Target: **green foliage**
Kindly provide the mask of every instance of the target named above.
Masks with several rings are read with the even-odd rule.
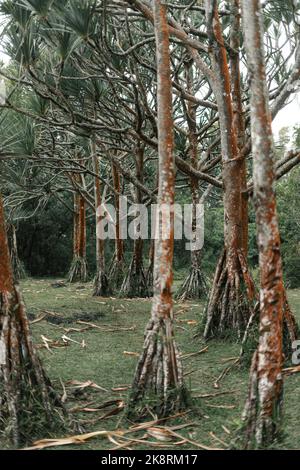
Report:
[[[83,2],[80,0],[69,0],[67,7],[64,11],[64,19],[65,23],[71,30],[75,32],[83,39],[87,40],[90,35],[95,32],[96,23],[94,19],[94,12],[96,4],[95,0],[90,0]]]
[[[23,0],[22,3],[33,12],[44,18],[46,17],[52,4],[53,4],[53,0]]]
[[[284,272],[287,285],[292,288],[300,286],[300,272],[299,268],[300,264],[300,230],[299,215],[300,193],[300,172],[298,168],[282,180],[277,188],[277,194],[279,218],[282,246],[282,251],[284,267]]]

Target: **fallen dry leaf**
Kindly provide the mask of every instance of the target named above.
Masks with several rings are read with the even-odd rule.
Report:
[[[102,387],[91,381],[81,382],[76,380],[72,380],[67,382],[68,385],[73,385],[72,389],[73,388],[82,389],[89,387],[101,390],[102,391],[108,392],[108,390]]]
[[[168,429],[155,427],[151,427],[147,429],[147,433],[151,436],[158,440],[163,441],[170,441],[174,440],[174,436],[170,432]]]
[[[29,450],[42,449],[50,447],[61,446],[73,444],[81,444],[90,439],[96,437],[106,437],[109,435],[122,436],[124,432],[120,431],[113,431],[97,431],[80,435],[70,436],[64,438],[58,439],[44,439],[35,441],[31,447],[24,448],[23,450]]]
[[[80,346],[84,348],[85,347],[86,347],[85,341],[84,340],[81,342],[75,341],[77,340],[72,339],[65,335],[64,336],[63,334],[62,339],[65,342],[69,342],[69,341],[80,345]]]
[[[123,354],[129,356],[134,356],[138,357],[139,355],[140,354],[136,352],[124,351],[123,350]]]

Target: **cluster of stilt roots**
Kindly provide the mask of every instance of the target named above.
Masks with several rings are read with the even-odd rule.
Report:
[[[266,447],[273,443],[276,438],[280,438],[282,418],[283,392],[283,380],[281,372],[276,374],[271,369],[270,378],[273,382],[272,394],[269,398],[269,408],[266,414],[260,405],[260,397],[266,393],[267,387],[259,383],[258,364],[258,351],[257,347],[258,337],[258,308],[246,331],[242,347],[242,354],[244,348],[247,347],[247,342],[251,340],[251,331],[255,331],[256,345],[252,358],[250,370],[250,379],[248,396],[242,418],[243,424],[240,436],[237,440],[242,447],[246,449]],[[294,316],[290,309],[288,302],[285,295],[283,315],[282,353],[282,364],[286,360],[290,359],[292,352],[292,343],[297,339],[298,333],[298,327]]]
[[[109,276],[108,274],[110,284],[115,288],[118,289],[122,286],[126,272],[126,267],[124,259],[118,260],[117,261],[116,256],[114,256],[111,265],[109,269]]]
[[[154,319],[156,320],[151,319],[146,328],[144,347],[138,363],[130,397],[127,414],[130,419],[140,419],[149,414],[154,414],[159,417],[163,417],[180,410],[185,409],[189,403],[189,396],[185,388],[183,378],[183,371],[178,349],[174,340],[172,322],[169,318]]]
[[[79,282],[86,282],[87,280],[87,267],[86,260],[82,257],[77,256],[73,259],[72,264],[70,270],[68,274],[68,282],[72,283]]]
[[[202,256],[201,251],[191,251],[191,266],[188,274],[183,283],[176,292],[175,297],[178,300],[182,301],[195,299],[195,300],[207,297],[208,291],[207,283],[202,271],[201,266],[201,258]]]
[[[259,335],[259,302],[257,302],[253,310],[246,328],[241,345],[241,350],[240,355],[244,366],[249,367],[250,366],[252,359],[257,347]],[[293,352],[293,342],[298,339],[299,329],[294,315],[290,308],[286,295],[284,290],[283,319],[283,329],[282,333],[283,337],[283,360],[289,361]]]
[[[245,355],[245,349],[247,352],[247,357],[252,356],[250,371],[250,380],[247,400],[242,417],[242,427],[233,445],[245,449],[250,449],[265,448],[272,444],[276,438],[280,438],[281,432],[282,416],[283,394],[283,378],[281,369],[284,361],[290,359],[292,352],[292,344],[297,339],[298,333],[298,327],[294,316],[291,311],[284,290],[283,317],[282,332],[280,332],[280,337],[282,334],[282,348],[281,341],[275,349],[277,356],[273,361],[269,370],[267,382],[265,379],[259,381],[259,348],[258,344],[259,330],[265,327],[259,325],[259,307],[254,311],[244,335],[241,352],[241,356]],[[260,366],[262,371],[266,359]]]
[[[206,280],[200,267],[196,267],[192,266],[190,270],[188,275],[178,290],[175,295],[176,299],[182,301],[196,299],[200,299],[206,296],[208,292]]]
[[[264,396],[264,408],[261,407],[261,402],[263,398],[263,394],[269,393],[268,387],[264,388],[259,382],[258,365],[258,350],[256,350],[253,356],[250,371],[250,375],[249,392],[245,407],[243,412],[242,419],[243,424],[236,442],[238,446],[244,449],[251,449],[266,448],[273,443],[275,439],[280,437],[281,430],[283,403],[283,383],[282,374],[278,374],[273,384],[272,394],[267,401]]]
[[[136,263],[133,258],[120,289],[119,296],[122,297],[134,298],[135,297],[149,297],[149,292],[146,278],[143,267],[140,263]]]
[[[204,332],[204,338],[208,339],[212,337],[223,337],[234,334],[235,338],[242,339],[255,305],[255,287],[251,275],[248,270],[246,261],[241,250],[237,251],[237,260],[238,267],[235,272],[235,275],[230,277],[226,260],[226,251],[224,250],[220,258],[218,263],[204,316],[203,328]]]
[[[110,288],[108,279],[106,275],[107,274],[100,270],[98,270],[94,279],[93,288],[93,295],[96,296],[101,296],[105,297],[110,295],[111,294],[111,290]]]
[[[16,448],[46,434],[57,431],[65,427],[66,419],[66,413],[59,397],[54,390],[44,371],[33,346],[24,304],[21,297],[18,286],[16,286],[13,294],[0,294],[0,421],[0,430],[2,437],[13,443]]]

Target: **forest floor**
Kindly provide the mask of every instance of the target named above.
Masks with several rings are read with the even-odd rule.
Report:
[[[130,300],[111,298],[92,298],[91,293],[91,284],[75,284],[54,288],[55,280],[48,279],[28,280],[21,282],[35,341],[46,369],[57,389],[63,394],[64,386],[67,393],[66,405],[72,409],[75,417],[85,422],[84,429],[86,433],[103,430],[127,429],[130,425],[118,411],[126,401],[139,353],[142,347],[144,329],[149,317],[151,301],[143,299]],[[172,428],[183,437],[200,445],[226,449],[239,426],[247,389],[248,371],[245,367],[234,367],[216,384],[218,377],[239,353],[239,345],[233,342],[213,341],[206,344],[200,339],[194,337],[204,303],[195,301],[175,304],[176,337],[182,353],[187,385],[195,399],[196,408],[183,416],[170,419],[161,425]],[[299,404],[300,390],[300,373],[286,377],[285,386],[285,409],[283,438],[274,447],[278,449],[300,449],[300,408]],[[128,447],[139,449],[163,448],[168,449],[197,449],[196,444],[187,443],[176,445],[180,438],[164,442],[153,435],[149,430],[127,435],[130,439],[142,439],[141,443],[129,441]],[[96,437],[80,445],[68,445],[63,449],[112,449],[117,445],[103,437]],[[289,297],[291,304],[300,322],[300,290],[290,290]],[[85,383],[90,381],[106,389],[104,391],[88,386],[80,390],[73,381]],[[193,356],[184,356],[201,350],[207,346],[207,351]],[[101,328],[84,329],[90,325],[80,322],[91,323]],[[64,347],[63,334],[68,338]],[[55,437],[66,437],[67,433]],[[125,440],[116,438],[118,443]],[[104,408],[96,409],[105,404]]]

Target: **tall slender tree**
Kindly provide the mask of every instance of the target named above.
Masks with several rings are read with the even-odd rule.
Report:
[[[143,351],[138,363],[133,383],[129,410],[138,407],[138,403],[148,398],[152,399],[148,404],[153,407],[159,415],[167,415],[175,409],[184,406],[184,388],[182,367],[174,337],[173,318],[172,283],[173,278],[172,267],[174,243],[174,212],[171,210],[169,223],[160,218],[159,208],[165,205],[171,209],[174,203],[174,171],[172,102],[169,41],[169,35],[167,19],[167,8],[165,2],[154,0],[153,5],[157,63],[157,90],[158,124],[159,168],[159,182],[157,224],[157,238],[155,242],[154,279],[154,294],[152,306],[151,319],[146,329],[144,346]]]
[[[91,140],[91,149],[93,161],[93,170],[95,174],[94,181],[95,212],[96,232],[96,274],[94,280],[94,287],[93,296],[106,296],[111,293],[106,272],[105,255],[105,251],[104,240],[98,237],[97,230],[97,226],[101,219],[99,212],[100,207],[102,202],[101,197],[101,185],[99,177],[99,161],[97,153],[97,147],[96,143],[94,135]]]
[[[278,434],[282,411],[283,386],[282,369],[283,358],[282,345],[283,313],[285,300],[280,249],[280,238],[276,208],[276,200],[274,190],[274,150],[268,94],[266,82],[266,72],[264,54],[264,40],[263,17],[259,0],[242,0],[245,42],[250,81],[251,97],[251,127],[254,181],[254,196],[257,230],[257,240],[259,251],[260,283],[260,317],[259,340],[258,348],[253,357],[250,374],[249,394],[243,417],[245,425],[245,447],[257,447],[269,445]]]
[[[176,294],[176,297],[181,300],[192,299],[200,299],[207,295],[207,284],[201,267],[202,249],[191,250],[191,266],[188,274],[183,283]],[[199,160],[199,156],[197,128],[197,106],[198,105],[189,100],[186,106],[186,116],[189,132],[188,131],[189,143],[189,151],[190,161],[193,168],[197,169]],[[200,204],[200,200],[199,181],[194,177],[190,177],[190,184],[192,204],[192,232],[194,239],[196,235],[197,213],[197,205]],[[193,96],[194,94],[194,84],[193,61],[190,57],[185,62],[185,72],[187,88],[187,92]]]
[[[144,271],[143,254],[143,239],[139,237],[134,240],[132,259],[120,290],[120,296],[132,298],[133,297],[148,297],[149,293],[147,283],[147,279]],[[136,148],[136,159],[135,163],[136,169],[136,177],[142,184],[144,177],[144,146],[138,141]],[[135,187],[135,204],[142,204],[142,193],[139,187]]]
[[[32,340],[24,303],[19,287],[14,280],[9,251],[2,198],[0,194],[0,431],[9,432],[9,437],[16,447],[42,434],[58,428],[58,418],[63,425],[63,406],[59,397],[53,388],[37,356]]]
[[[240,146],[243,136],[243,121],[240,94],[239,69],[236,60],[232,59],[232,74],[234,74],[233,86],[221,24],[218,11],[218,1],[206,0],[206,10],[208,34],[211,44],[211,51],[212,65],[216,76],[215,85],[216,98],[218,103],[221,138],[222,160],[222,171],[224,190],[224,249],[217,265],[205,315],[206,320],[204,332],[205,339],[217,334],[223,335],[227,331],[237,331],[240,340],[246,328],[251,315],[252,303],[254,299],[254,284],[249,273],[245,256],[247,252],[244,248],[246,235],[243,226],[248,224],[247,213],[242,197],[242,189],[245,182],[245,158],[241,155]],[[238,22],[235,26],[235,34],[239,34]],[[232,39],[236,43],[235,35]]]
[[[109,276],[110,282],[112,282],[116,289],[119,289],[122,285],[124,281],[126,266],[125,268],[124,249],[124,241],[121,237],[120,209],[120,193],[121,187],[120,178],[120,174],[117,166],[112,162],[111,166],[113,185],[115,192],[114,198],[115,200],[116,217],[115,236],[115,251],[114,255],[109,272]]]

